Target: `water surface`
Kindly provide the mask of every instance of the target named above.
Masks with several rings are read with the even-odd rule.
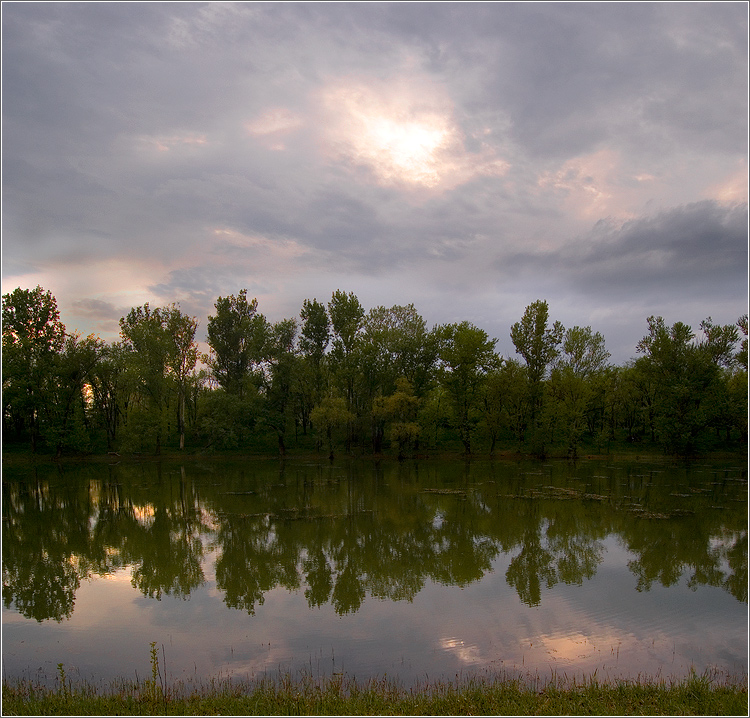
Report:
[[[243,462],[155,463],[5,469],[3,476],[3,676],[54,677],[61,661],[68,675],[93,681],[150,676],[149,645],[155,641],[170,678],[196,681],[217,675],[243,678],[279,670],[324,675],[341,672],[363,679],[387,674],[405,682],[499,670],[574,676],[596,672],[600,678],[677,677],[711,668],[736,676],[747,671],[747,469],[741,463],[680,465],[667,462],[382,462],[350,461],[331,464],[260,461]]]

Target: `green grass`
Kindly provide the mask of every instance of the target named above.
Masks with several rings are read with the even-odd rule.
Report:
[[[747,676],[740,681],[722,680],[694,674],[685,680],[668,682],[649,679],[600,683],[593,678],[582,682],[557,679],[547,681],[486,677],[453,682],[430,682],[406,688],[396,681],[386,677],[361,683],[342,675],[324,678],[282,676],[241,682],[215,679],[200,685],[177,683],[167,686],[160,678],[157,662],[152,658],[153,675],[150,681],[114,683],[103,689],[87,684],[70,684],[61,665],[55,688],[50,688],[26,679],[2,682],[2,715],[518,715],[748,715]]]

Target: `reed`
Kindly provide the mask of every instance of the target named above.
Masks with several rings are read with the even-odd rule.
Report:
[[[473,715],[748,715],[747,679],[722,679],[708,673],[699,676],[694,673],[684,680],[670,681],[639,678],[635,680],[600,683],[595,678],[577,681],[555,676],[544,681],[505,677],[486,677],[452,681],[426,681],[407,688],[394,679],[385,676],[362,683],[342,674],[321,678],[306,674],[295,677],[287,674],[250,680],[214,679],[202,684],[166,683],[155,644],[151,644],[152,677],[142,682],[117,681],[106,687],[97,687],[85,682],[73,684],[66,676],[62,665],[58,666],[59,679],[52,689],[30,679],[2,682],[2,715]]]

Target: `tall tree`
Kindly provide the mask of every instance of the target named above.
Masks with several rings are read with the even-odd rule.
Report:
[[[437,350],[436,338],[427,330],[425,321],[416,310],[413,303],[405,306],[395,305],[389,308],[379,306],[370,310],[364,319],[362,332],[360,337],[359,352],[362,411],[369,412],[376,398],[390,395],[395,391],[397,382],[403,378],[408,382],[417,398],[424,396],[434,373]],[[380,452],[384,429],[383,419],[372,414],[372,432],[373,448],[376,453]]]
[[[56,360],[64,345],[66,333],[65,327],[60,320],[56,301],[52,293],[38,286],[32,290],[18,288],[3,297],[2,311],[3,419],[9,418],[18,433],[28,432],[31,443],[32,451],[36,451],[40,437],[40,425],[44,412],[53,396],[54,384],[52,380]]]
[[[184,450],[185,438],[185,410],[189,381],[198,360],[198,348],[195,340],[195,336],[198,324],[196,319],[183,314],[177,307],[172,305],[165,311],[164,326],[167,336],[171,341],[170,350],[167,355],[166,368],[176,383],[178,395],[177,420],[180,439],[179,449]]]
[[[265,319],[257,313],[257,299],[247,302],[247,289],[242,289],[237,296],[219,297],[215,303],[216,314],[208,317],[207,330],[207,342],[211,350],[210,356],[205,359],[216,381],[229,394],[238,395],[241,399],[246,394],[253,370],[261,363],[265,326]]]
[[[327,306],[333,332],[333,339],[330,354],[332,377],[344,395],[348,410],[357,418],[361,411],[355,389],[360,368],[358,353],[360,346],[360,338],[365,312],[358,299],[354,294],[336,290]],[[349,423],[347,434],[347,451],[354,437],[352,431],[354,421]]]
[[[454,414],[454,425],[458,432],[466,453],[470,455],[473,432],[478,422],[483,383],[489,371],[499,367],[500,361],[494,350],[496,340],[489,338],[485,331],[468,322],[441,326],[437,331],[440,338],[439,355],[440,366],[439,371],[440,382],[445,387],[452,399]]]
[[[557,404],[556,408],[562,431],[567,442],[569,455],[576,457],[579,443],[588,425],[587,416],[592,409],[594,400],[602,394],[601,382],[596,382],[601,376],[610,355],[605,348],[604,338],[599,332],[593,333],[591,327],[574,326],[566,331],[563,340],[563,353],[553,368],[550,381],[550,390]]]
[[[89,438],[86,431],[88,398],[85,387],[89,386],[96,367],[104,352],[104,343],[100,338],[93,335],[83,338],[76,332],[67,337],[62,351],[59,355],[53,382],[53,394],[54,400],[47,408],[47,413],[50,420],[50,435],[53,439],[57,457],[61,455],[64,448],[71,448],[75,450],[89,450]]]
[[[295,343],[297,331],[296,319],[285,319],[267,327],[267,337],[264,354],[266,359],[264,377],[266,406],[265,411],[265,420],[273,428],[277,435],[279,452],[282,456],[286,453],[285,437],[290,417],[289,415],[297,365],[297,357],[295,351]]]
[[[117,438],[117,434],[128,400],[125,380],[127,363],[126,350],[121,342],[104,345],[100,359],[89,376],[89,384],[91,388],[93,402],[92,407],[95,419],[104,429],[108,451],[113,448]]]
[[[169,406],[172,394],[176,392],[178,397],[177,420],[181,449],[184,445],[184,401],[187,378],[197,362],[197,347],[194,340],[197,324],[196,320],[181,313],[178,307],[173,304],[153,310],[147,302],[144,306],[132,308],[128,315],[120,320],[121,334],[123,341],[130,351],[133,372],[138,381],[139,389],[148,407],[144,420],[154,433],[156,453],[160,453],[164,429],[165,412]]]
[[[700,327],[704,336],[698,345],[711,359],[716,365],[731,368],[737,360],[735,352],[736,344],[739,339],[739,330],[740,324],[732,324],[723,326],[714,324],[710,316],[701,322]]]
[[[548,305],[546,301],[537,300],[527,307],[521,320],[512,326],[510,335],[517,352],[523,357],[527,364],[530,382],[536,385],[545,378],[549,366],[559,356],[559,347],[563,339],[564,328],[561,322],[555,321],[552,327],[548,327]]]
[[[686,455],[696,451],[698,435],[711,421],[710,408],[705,399],[719,376],[718,368],[704,348],[693,343],[694,333],[689,325],[677,322],[670,328],[661,317],[650,316],[647,320],[650,332],[637,344],[637,351],[643,354],[643,371],[652,378],[656,387],[656,405],[655,428],[666,449],[671,452]]]
[[[527,307],[521,320],[513,325],[510,334],[516,350],[526,361],[529,383],[532,438],[532,451],[542,456],[545,452],[546,435],[544,407],[544,389],[543,382],[550,367],[559,354],[559,347],[563,340],[564,328],[561,322],[555,321],[551,327],[548,326],[548,306],[546,301],[537,300]]]
[[[330,341],[330,322],[325,306],[316,299],[311,300],[305,299],[300,314],[302,322],[300,332],[299,344],[302,360],[299,367],[298,378],[298,395],[300,399],[300,417],[304,433],[306,433],[310,412],[314,406],[318,404],[324,395],[325,387],[326,358],[325,353]]]

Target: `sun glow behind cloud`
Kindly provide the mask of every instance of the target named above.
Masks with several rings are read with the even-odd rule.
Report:
[[[503,175],[509,166],[488,145],[482,144],[480,153],[470,153],[465,150],[463,133],[454,120],[452,103],[441,89],[427,83],[423,87],[419,83],[403,81],[386,84],[372,80],[346,80],[330,85],[322,95],[323,111],[327,119],[326,146],[334,160],[344,160],[356,166],[368,168],[378,184],[435,189],[449,189],[465,182],[478,175]]]

